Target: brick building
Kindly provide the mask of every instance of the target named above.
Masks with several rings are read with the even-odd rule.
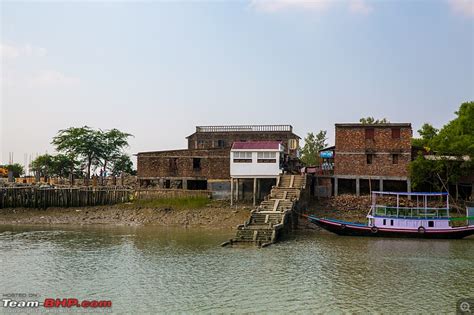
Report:
[[[232,145],[235,141],[243,142],[248,141],[277,141],[283,144],[285,154],[289,159],[296,158],[298,145],[300,137],[294,134],[292,126],[288,125],[239,125],[235,126],[196,126],[196,132],[187,137],[188,143],[188,149],[177,150],[146,152],[137,153],[137,172],[140,185],[145,187],[152,186],[163,188],[204,189],[208,189],[212,191],[214,198],[228,198],[230,193],[230,152]],[[245,182],[241,183],[242,195],[245,195]]]
[[[239,125],[237,126],[196,126],[196,132],[187,137],[188,143],[188,149],[207,149],[224,148],[230,150],[232,146],[233,142],[260,141],[277,141],[282,142],[286,153],[292,156],[296,156],[298,144],[300,138],[292,132],[292,125]]]
[[[335,124],[336,131],[334,161],[334,194],[336,195],[340,192],[354,192],[358,195],[362,193],[366,193],[370,190],[380,190],[411,191],[408,166],[412,158],[412,129],[410,123],[363,124],[357,123]]]

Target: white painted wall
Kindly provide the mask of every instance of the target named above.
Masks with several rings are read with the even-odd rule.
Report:
[[[283,154],[282,150],[236,150],[232,149],[230,156],[230,171],[231,177],[238,177],[245,176],[249,177],[256,176],[277,176],[283,172],[280,168],[280,158],[281,154]],[[257,160],[258,152],[274,152],[276,157],[276,163],[258,163]],[[252,163],[234,163],[234,152],[251,152],[252,156]]]
[[[382,228],[386,228],[409,229],[418,229],[421,225],[426,229],[450,229],[449,220],[442,220],[432,219],[434,220],[426,219],[401,219],[386,217],[375,217],[375,226]],[[428,227],[428,221],[434,221],[434,227]],[[390,224],[390,220],[394,220],[394,224],[392,227]],[[383,219],[386,219],[386,225],[383,225]]]

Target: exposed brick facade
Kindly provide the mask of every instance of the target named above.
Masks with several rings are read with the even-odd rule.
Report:
[[[354,176],[370,176],[406,178],[408,175],[408,166],[411,160],[411,145],[412,131],[411,124],[376,124],[372,125],[354,124],[336,124],[336,142],[334,174],[337,176],[345,175]]]
[[[290,155],[296,156],[296,150],[290,150],[291,147],[296,147],[298,143],[299,137],[293,133],[291,125],[272,125],[250,126],[212,126],[196,127],[196,132],[187,137],[188,141],[188,149],[151,152],[143,152],[137,154],[137,171],[139,180],[171,178],[180,179],[211,180],[230,180],[230,150],[234,141],[248,141],[271,140],[282,141]]]
[[[267,130],[259,131],[231,131],[214,131],[212,132],[202,131],[198,128],[206,128],[204,127],[198,127],[195,133],[187,137],[188,141],[188,149],[204,149],[223,148],[230,149],[234,141],[281,141],[286,149],[285,148],[285,153],[295,156],[296,154],[296,149],[300,138],[292,132],[291,126],[287,126],[289,131],[265,131]],[[293,142],[293,148],[292,146],[290,142]]]
[[[226,179],[230,178],[229,168],[230,164],[229,150],[225,149],[197,150],[191,150],[186,149],[182,150],[177,150],[139,153],[137,156],[137,165],[138,177],[143,179],[150,178],[174,178],[217,179]],[[195,161],[199,158],[199,162]]]

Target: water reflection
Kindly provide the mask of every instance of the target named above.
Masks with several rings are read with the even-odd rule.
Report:
[[[86,299],[96,298],[111,299],[117,312],[143,312],[147,310],[159,312],[325,312],[333,310],[357,312],[454,312],[457,298],[474,296],[472,285],[474,265],[473,239],[447,241],[357,238],[343,237],[317,232],[295,234],[289,241],[264,249],[251,247],[235,248],[220,248],[218,244],[232,236],[232,231],[143,227],[5,227],[0,227],[0,259],[3,267],[0,274],[3,292],[37,292],[44,296],[75,296]]]

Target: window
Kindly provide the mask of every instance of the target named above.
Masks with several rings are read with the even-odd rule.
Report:
[[[257,155],[257,163],[275,163],[277,162],[276,157],[276,152],[258,152]]]
[[[365,131],[365,139],[368,139],[373,140],[374,138],[374,132],[375,134],[374,128],[366,128]]]
[[[225,140],[217,140],[217,147],[220,148],[225,148],[226,142],[225,144]]]
[[[198,140],[196,145],[198,149],[203,149],[205,146],[205,142],[202,140]]]
[[[398,154],[392,154],[392,164],[398,164],[399,156]]]
[[[400,137],[400,128],[393,128],[391,129],[392,133],[392,139],[400,139],[401,135]]]
[[[434,221],[428,221],[428,227],[434,227]]]
[[[386,219],[383,219],[383,225],[386,225]]]
[[[193,169],[194,171],[198,171],[201,170],[201,159],[199,158],[193,158]]]
[[[366,156],[367,160],[367,164],[372,164],[373,162],[374,155],[372,154],[367,154]]]
[[[252,152],[247,152],[241,151],[243,152],[233,152],[233,162],[236,163],[252,163]]]
[[[390,220],[390,225],[393,226],[394,222],[394,220]]]

